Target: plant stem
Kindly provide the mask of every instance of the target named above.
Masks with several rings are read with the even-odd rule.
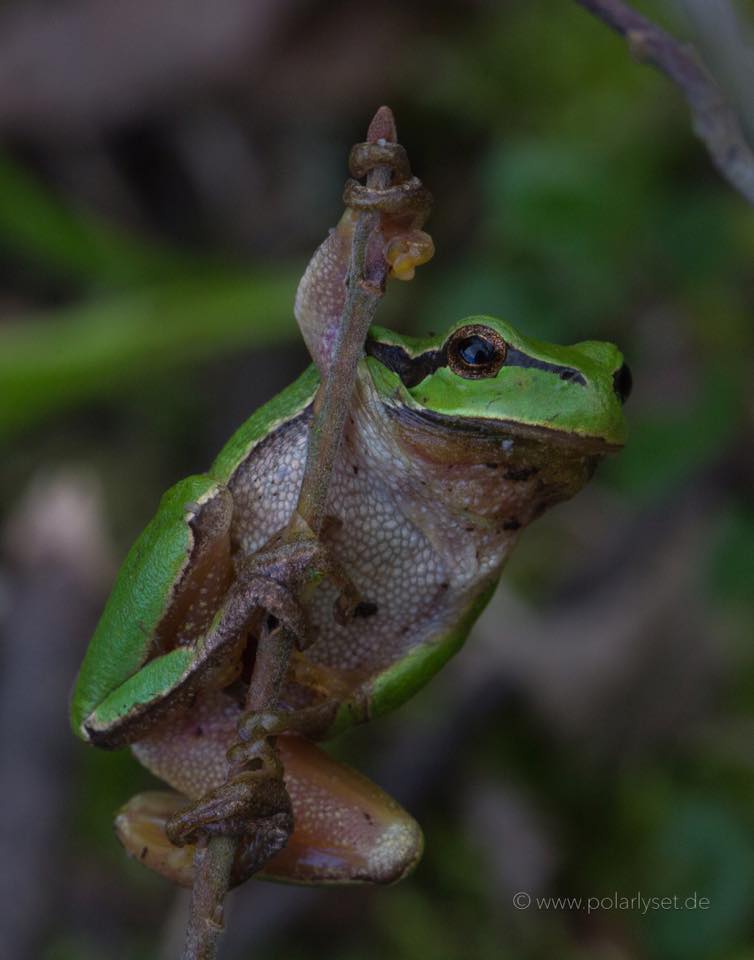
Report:
[[[348,280],[348,293],[339,327],[332,367],[318,394],[310,427],[306,466],[297,506],[297,513],[315,534],[319,534],[324,520],[327,497],[333,469],[355,385],[357,366],[363,350],[367,332],[374,319],[378,305],[384,293],[387,265],[381,278],[366,277],[365,272],[369,240],[379,223],[379,214],[360,211],[355,224]],[[380,189],[387,186],[390,179],[390,168],[380,167],[368,173],[367,186]]]
[[[227,892],[237,844],[237,838],[220,836],[209,840],[202,838],[197,842],[194,863],[195,877],[192,890],[184,954],[185,960],[214,960],[223,930],[224,898]]]
[[[358,362],[362,354],[366,336],[384,292],[388,266],[381,257],[382,268],[371,266],[367,277],[369,240],[379,224],[379,212],[358,211],[348,272],[348,293],[341,316],[332,367],[320,388],[309,433],[306,464],[295,517],[302,519],[313,533],[319,534],[323,524],[329,487],[355,383]],[[238,838],[218,836],[197,844],[194,862],[194,880],[183,960],[215,960],[223,927],[223,901],[228,889]],[[274,658],[276,671],[286,666],[292,645],[290,637],[280,637],[287,649],[272,656],[260,671],[256,664],[247,696],[247,709],[260,711],[274,708],[279,686],[269,675]],[[373,142],[382,139],[395,142],[395,125],[389,108],[381,107],[370,125],[367,140]],[[378,166],[367,175],[367,186],[379,189],[389,186],[391,175],[390,167]],[[260,632],[257,658],[271,638],[266,624]],[[289,528],[288,536],[295,536],[295,524]]]

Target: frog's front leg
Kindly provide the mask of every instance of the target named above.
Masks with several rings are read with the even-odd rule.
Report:
[[[367,255],[366,276],[370,275],[370,262],[382,266],[376,272],[384,275],[384,263],[389,267],[390,276],[407,281],[413,277],[415,268],[431,259],[434,249],[431,237],[420,229],[429,214],[432,197],[417,178],[412,176],[405,149],[396,142],[397,136],[391,112],[382,107],[370,127],[367,142],[354,146],[349,163],[352,176],[361,179],[377,167],[390,168],[392,182],[384,189],[369,188],[352,180],[348,182],[344,195],[346,210],[337,225],[313,255],[298,287],[295,303],[295,315],[310,354],[323,376],[327,374],[333,359],[347,293],[347,280],[356,218],[361,210],[379,214],[379,224],[373,232]]]

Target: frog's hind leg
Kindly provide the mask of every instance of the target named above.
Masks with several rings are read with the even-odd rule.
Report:
[[[421,855],[423,843],[420,827],[400,805],[366,777],[334,759],[311,742],[295,735],[278,736],[277,745],[284,768],[284,783],[292,803],[294,830],[286,845],[267,861],[258,873],[259,877],[306,884],[339,883],[392,883],[402,878],[415,866]],[[178,848],[169,842],[164,825],[186,807],[190,799],[223,784],[227,769],[225,751],[234,738],[239,709],[224,693],[208,697],[190,717],[172,723],[133,747],[141,762],[181,793],[145,793],[134,798],[117,814],[116,831],[127,851],[151,868],[184,886],[192,885],[194,847],[190,844]],[[240,883],[259,866],[259,838],[253,829],[241,836],[232,882]]]

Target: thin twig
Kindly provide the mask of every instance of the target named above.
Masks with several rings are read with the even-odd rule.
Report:
[[[740,121],[717,84],[700,60],[692,46],[681,43],[665,31],[642,16],[621,0],[575,0],[583,7],[625,38],[633,55],[638,61],[650,64],[665,74],[682,92],[690,109],[694,132],[704,143],[716,167],[728,181],[750,204],[754,206],[754,153],[744,134]]]
[[[214,960],[224,927],[224,899],[229,888],[232,870],[237,850],[238,838],[233,836],[217,836],[198,841],[194,861],[194,876],[183,960]],[[245,702],[245,711],[264,712],[275,708],[281,681],[286,670],[295,638],[281,626],[274,627],[265,618],[260,626],[256,660]]]
[[[382,274],[367,276],[369,239],[379,223],[379,213],[360,211],[355,224],[348,275],[348,293],[340,320],[333,364],[321,387],[310,428],[305,471],[299,495],[296,513],[316,535],[320,532],[324,521],[328,490],[356,378],[357,365],[362,353],[365,339],[383,292],[388,269],[385,263]],[[194,861],[194,880],[183,960],[215,960],[223,927],[223,901],[228,890],[238,842],[237,838],[220,836],[198,844]],[[267,676],[261,676],[255,666],[247,698],[247,709],[261,711],[274,708],[278,685]],[[370,124],[367,140],[373,142],[381,139],[395,141],[395,128],[391,112],[383,106]],[[367,177],[367,187],[383,188],[389,185],[391,174],[389,167],[376,167]],[[287,664],[287,658],[276,657],[276,665]],[[288,532],[295,537],[296,528],[294,524]]]
[[[374,319],[377,307],[383,295],[388,266],[381,258],[382,274],[367,277],[367,250],[370,238],[379,224],[380,213],[359,211],[354,229],[348,279],[348,291],[338,330],[332,366],[322,385],[310,427],[306,465],[296,511],[314,533],[318,534],[323,524],[328,490],[349,407],[349,402],[354,390],[358,360],[362,354],[367,333]],[[381,139],[396,143],[397,136],[391,111],[383,107],[376,114],[367,132],[367,143]],[[367,188],[382,189],[389,185],[391,174],[390,167],[378,166],[367,174]]]
[[[206,837],[198,839],[194,861],[195,877],[192,890],[184,954],[185,960],[214,960],[224,928],[223,917],[223,902],[228,889],[237,845],[237,838],[230,836],[216,836],[208,841]]]

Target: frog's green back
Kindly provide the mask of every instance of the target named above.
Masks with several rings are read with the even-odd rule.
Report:
[[[219,453],[209,471],[211,475],[224,484],[239,464],[243,461],[257,442],[271,432],[278,426],[293,418],[311,402],[319,385],[320,377],[316,367],[312,364],[288,387],[274,397],[251,416],[231,437]]]
[[[229,440],[207,474],[185,478],[165,493],[156,514],[131,548],[119,572],[113,589],[88,648],[75,685],[71,705],[71,721],[75,734],[87,739],[84,725],[87,718],[104,699],[141,668],[151,653],[155,630],[168,608],[173,591],[186,567],[193,542],[193,532],[188,522],[196,505],[212,497],[259,440],[307,406],[316,392],[320,376],[311,365],[298,380],[256,411]]]

